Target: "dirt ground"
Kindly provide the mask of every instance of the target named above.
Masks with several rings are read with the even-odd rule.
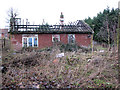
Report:
[[[63,51],[61,52],[59,48],[55,47],[50,50],[45,50],[47,49],[41,50],[36,50],[28,48],[29,49],[23,49],[22,51],[18,52],[11,51],[9,50],[5,50],[4,54],[2,59],[3,59],[2,67],[4,67],[2,70],[2,87],[5,88],[117,88],[119,87],[118,78],[118,70],[117,51],[109,51],[105,48],[100,47],[96,47],[96,48],[93,53],[84,51],[85,50],[80,49],[79,50],[70,52],[71,51]],[[60,54],[62,53],[63,56],[56,57],[56,55]]]

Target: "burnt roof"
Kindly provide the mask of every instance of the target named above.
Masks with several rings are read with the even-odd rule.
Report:
[[[76,22],[68,24],[69,25],[14,25],[14,30],[13,28],[10,32],[14,34],[15,33],[25,33],[25,34],[29,33],[27,34],[32,33],[30,34],[35,33],[42,33],[40,34],[45,33],[47,34],[48,32],[48,34],[52,33],[50,34],[55,33],[60,33],[58,34],[67,33],[88,33],[92,34],[93,32],[93,31],[89,26],[89,25],[85,23],[85,22],[81,20],[77,20]]]

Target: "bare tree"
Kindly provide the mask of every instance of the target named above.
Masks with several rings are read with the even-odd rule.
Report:
[[[7,15],[8,17],[6,19],[7,23],[9,23],[10,29],[14,21],[12,20],[15,18],[19,15],[18,11],[15,9],[13,9],[12,7],[8,10]]]
[[[15,19],[18,15],[18,11],[12,8],[10,8],[7,13],[8,17],[7,18],[7,23],[9,24],[10,30],[9,28],[10,32],[10,41],[11,39],[12,37],[11,30],[14,30],[15,20]],[[12,49],[12,44],[10,44],[11,46],[11,51]],[[10,42],[10,43],[11,43],[12,42]]]

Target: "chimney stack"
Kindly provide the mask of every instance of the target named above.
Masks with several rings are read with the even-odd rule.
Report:
[[[61,11],[60,20],[60,24],[63,25],[64,21],[64,16],[62,12]]]

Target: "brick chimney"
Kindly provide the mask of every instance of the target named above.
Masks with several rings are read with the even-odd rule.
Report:
[[[64,23],[64,16],[62,12],[61,11],[60,20],[60,24],[63,25]]]

